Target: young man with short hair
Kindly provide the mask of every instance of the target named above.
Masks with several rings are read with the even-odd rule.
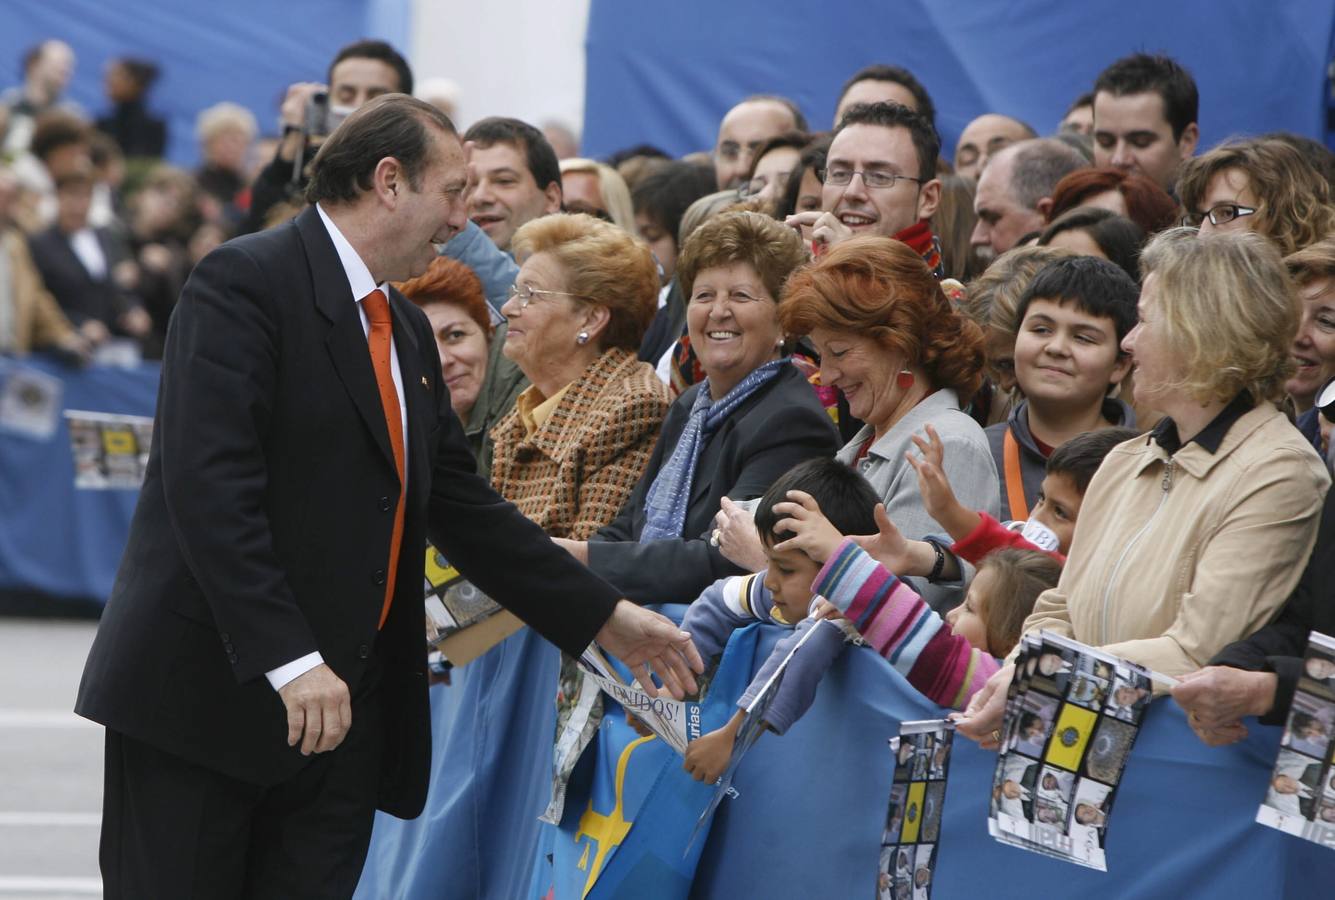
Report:
[[[935,129],[935,107],[930,95],[918,79],[908,70],[896,65],[874,64],[864,67],[849,78],[840,93],[832,126],[837,129],[845,112],[853,105],[865,103],[894,102],[906,106],[921,116]]]
[[[940,202],[941,184],[934,174],[940,147],[939,136],[927,120],[900,103],[888,102],[854,105],[846,111],[833,137],[822,176],[822,210],[792,214],[785,222],[792,227],[810,226],[817,252],[856,235],[874,234],[898,239],[918,252],[940,277],[940,246],[928,223]]]
[[[524,224],[539,217],[560,211],[563,199],[561,175],[556,154],[540,130],[518,119],[501,117],[489,117],[472,125],[464,136],[464,142],[473,144],[470,163],[474,180],[467,199],[469,219],[488,235],[497,247],[508,252],[513,234]]]
[[[1003,519],[1024,520],[1037,501],[1052,451],[1079,434],[1111,427],[1134,427],[1135,417],[1131,407],[1110,395],[1131,370],[1131,358],[1121,350],[1121,339],[1136,325],[1138,288],[1128,275],[1114,264],[1094,257],[1075,256],[1054,261],[1040,271],[1018,304],[1017,315],[1020,325],[1015,344],[1015,375],[1025,398],[1012,412],[1008,421],[986,429],[1000,479]]]
[[[1199,137],[1197,87],[1190,73],[1168,56],[1139,53],[1118,60],[1103,71],[1095,82],[1093,107],[1094,119],[1093,129],[1095,162],[1096,166],[1111,166],[1145,175],[1173,194],[1180,165],[1194,154]]]
[[[721,120],[713,156],[718,190],[740,187],[750,172],[756,151],[769,140],[788,131],[805,131],[807,127],[806,119],[793,101],[784,97],[772,95],[757,95],[747,98],[730,109]]]

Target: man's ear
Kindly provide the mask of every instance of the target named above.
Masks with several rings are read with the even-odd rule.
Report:
[[[1039,199],[1035,207],[1036,211],[1041,214],[1045,222],[1049,220],[1049,216],[1053,205],[1053,200],[1050,196]]]
[[[938,179],[933,178],[924,184],[921,189],[918,201],[918,221],[924,221],[930,219],[937,209],[940,201],[941,183]]]
[[[555,181],[548,184],[543,192],[545,197],[544,210],[544,214],[550,214],[560,212],[563,200],[562,187],[560,183]]]
[[[377,164],[373,172],[372,191],[382,204],[392,209],[397,203],[399,191],[409,189],[404,171],[396,157],[384,157]]]
[[[1193,122],[1184,128],[1181,138],[1178,141],[1178,147],[1180,158],[1184,161],[1192,157],[1195,153],[1199,138],[1199,129],[1197,123]]]

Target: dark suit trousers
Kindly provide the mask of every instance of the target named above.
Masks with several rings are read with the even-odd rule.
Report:
[[[106,900],[229,900],[269,898],[341,898],[353,895],[367,853],[377,797],[383,730],[380,718],[379,667],[372,664],[352,700],[352,727],[342,744],[331,752],[316,755],[294,778],[266,789],[191,763],[110,729],[106,734],[105,789],[100,858]]]

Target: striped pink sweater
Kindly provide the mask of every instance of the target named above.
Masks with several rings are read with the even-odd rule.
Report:
[[[890,662],[920,692],[940,705],[961,710],[999,667],[997,659],[971,646],[966,639],[954,634],[947,623],[923,601],[919,595],[852,541],[845,539],[814,580],[811,590],[834,605],[857,627],[869,646]]]

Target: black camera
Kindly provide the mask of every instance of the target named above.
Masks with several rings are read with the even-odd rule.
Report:
[[[351,110],[344,107],[332,105],[327,92],[319,90],[308,99],[303,116],[303,130],[308,139],[317,137],[322,138],[331,134],[344,119],[350,114]]]

